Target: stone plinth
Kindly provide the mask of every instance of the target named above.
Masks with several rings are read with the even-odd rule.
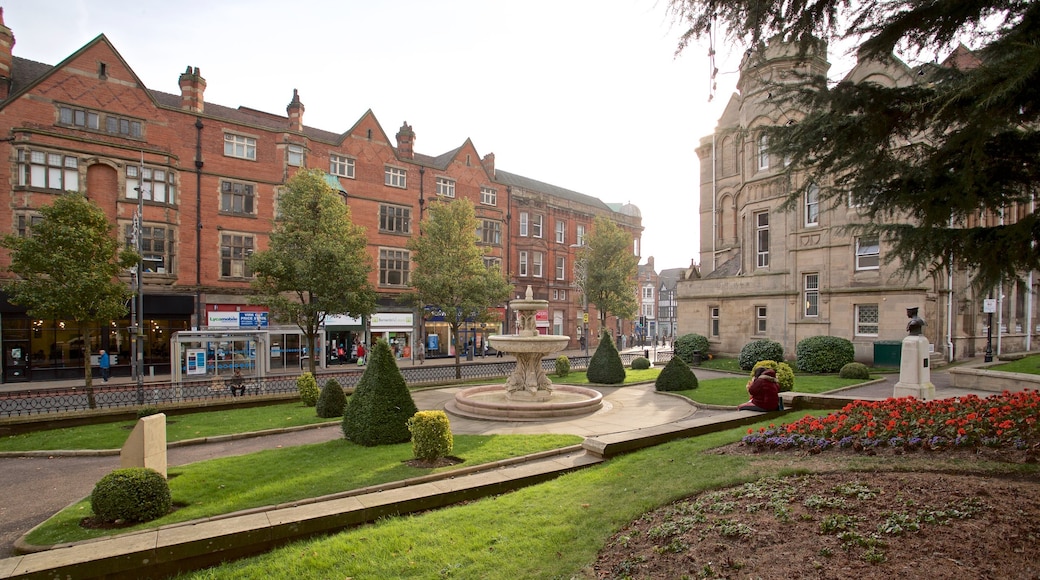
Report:
[[[904,338],[902,342],[899,380],[894,387],[894,397],[912,397],[926,401],[935,399],[935,386],[930,382],[929,351],[928,339],[920,335],[912,335]]]
[[[167,452],[166,419],[165,414],[160,413],[140,418],[120,452],[120,468],[137,467],[143,467],[152,469],[161,474],[164,478],[167,477]]]

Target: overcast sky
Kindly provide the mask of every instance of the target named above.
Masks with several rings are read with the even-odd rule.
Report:
[[[14,55],[54,65],[103,32],[149,89],[179,95],[178,78],[187,66],[198,67],[207,84],[205,101],[231,107],[245,106],[283,116],[296,88],[305,107],[304,124],[337,133],[346,131],[370,108],[391,139],[405,120],[416,130],[416,152],[437,156],[471,139],[481,156],[494,152],[500,169],[591,195],[609,203],[635,203],[643,216],[642,262],[654,255],[656,270],[688,266],[699,254],[697,142],[711,132],[734,88],[742,47],[718,48],[718,93],[710,103],[707,46],[692,45],[678,58],[673,56],[681,30],[670,20],[665,0],[183,0],[0,0],[6,25],[15,33]]]

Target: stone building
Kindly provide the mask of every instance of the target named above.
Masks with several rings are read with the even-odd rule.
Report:
[[[971,290],[965,271],[931,277],[926,272],[909,279],[896,275],[897,264],[885,262],[886,246],[875,237],[859,236],[843,231],[843,226],[863,221],[854,199],[838,205],[822,204],[811,188],[792,210],[780,207],[787,199],[789,177],[781,174],[786,160],[771,155],[761,128],[794,121],[798,115],[772,101],[765,82],[794,77],[789,70],[825,75],[830,67],[824,43],[804,59],[796,58],[796,48],[778,44],[744,55],[738,85],[712,135],[702,138],[697,151],[700,162],[700,273],[677,282],[678,334],[695,333],[707,336],[715,353],[736,354],[749,341],[766,338],[782,343],[787,357],[794,358],[798,341],[813,335],[833,335],[853,341],[857,360],[872,363],[876,349],[906,336],[906,307],[919,307],[933,356],[950,360],[981,355],[986,346],[989,314],[983,312],[985,298],[994,298],[992,344],[993,352],[1027,350],[1036,331],[1034,275],[1024,273],[1022,282],[979,296]],[[921,74],[894,57],[887,62],[859,62],[846,76],[846,80],[902,87],[920,81]],[[1018,218],[1033,209],[1014,206],[1002,216],[984,215],[977,219],[987,225]],[[941,66],[970,57],[962,46]]]
[[[370,109],[342,133],[306,126],[304,96],[293,90],[284,115],[206,102],[207,82],[198,67],[188,66],[178,77],[179,94],[148,89],[104,34],[53,66],[14,56],[15,36],[0,16],[0,156],[0,188],[7,192],[0,213],[4,231],[28,236],[39,209],[67,190],[81,191],[105,211],[121,239],[130,244],[135,215],[142,210],[144,362],[157,373],[170,372],[170,337],[177,331],[267,327],[280,336],[271,339],[272,356],[284,371],[298,371],[304,354],[297,329],[285,324],[283,333],[262,307],[250,304],[248,256],[266,246],[281,187],[298,168],[320,168],[351,210],[352,220],[366,229],[372,282],[378,293],[377,313],[363,321],[337,316],[325,321],[329,351],[338,345],[384,338],[397,345],[409,347],[435,334],[439,340],[428,356],[449,355],[452,338],[433,312],[416,312],[396,300],[408,288],[411,260],[407,245],[430,204],[465,197],[474,203],[480,227],[476,233],[487,262],[501,265],[520,295],[530,283],[537,297],[551,300],[545,331],[564,330],[578,347],[574,325],[581,317],[581,296],[575,292],[574,251],[597,214],[613,219],[638,241],[642,230],[640,218],[615,210],[598,199],[496,169],[494,153],[481,154],[470,140],[439,155],[424,155],[416,150],[417,133],[407,122],[391,137]],[[117,356],[114,374],[129,373],[130,318],[94,330],[95,344],[82,345],[61,320],[35,320],[0,296],[0,340],[4,348],[3,380],[31,380],[81,376],[83,356],[103,348]],[[488,304],[502,314],[499,324],[463,328],[464,339],[482,343],[487,335],[511,328],[506,304]],[[254,345],[227,344],[226,356],[255,356]],[[0,273],[9,263],[9,255],[0,252]]]

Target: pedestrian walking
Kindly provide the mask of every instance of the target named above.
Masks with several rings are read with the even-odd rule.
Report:
[[[110,374],[110,357],[106,350],[102,349],[99,354],[99,364],[101,371],[101,375],[104,382],[108,382]]]

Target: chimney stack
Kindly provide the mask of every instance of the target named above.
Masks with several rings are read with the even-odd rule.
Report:
[[[201,77],[199,68],[188,66],[183,74],[179,78],[179,84],[181,91],[181,108],[190,111],[201,114],[204,110],[204,93],[206,86],[206,81]]]
[[[405,121],[396,135],[398,152],[400,157],[406,159],[414,159],[414,152],[413,148],[414,144],[415,134],[411,126]]]
[[[15,39],[12,31],[4,24],[3,17],[3,10],[0,6],[0,101],[9,97],[13,80],[13,47],[15,43]]]
[[[493,178],[495,178],[495,156],[493,152],[492,152],[485,155],[482,159],[482,164],[486,172]]]
[[[287,111],[289,123],[289,130],[297,132],[302,132],[303,128],[303,115],[305,108],[300,100],[297,89],[294,88],[292,100],[287,107]]]

